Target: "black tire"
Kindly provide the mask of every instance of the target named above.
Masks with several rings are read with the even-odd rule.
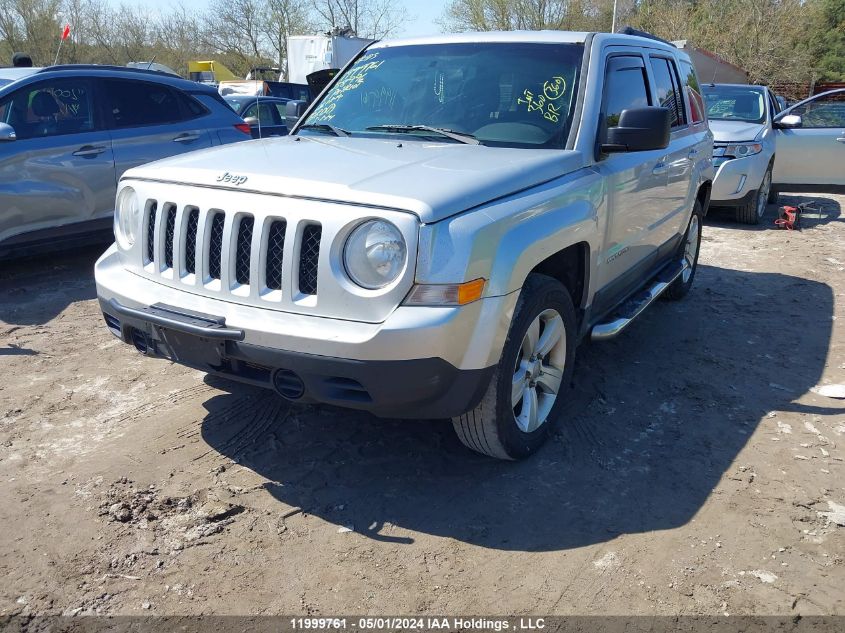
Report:
[[[462,443],[472,450],[498,459],[513,460],[525,458],[537,451],[545,442],[557,421],[565,399],[564,394],[571,382],[574,361],[576,318],[572,300],[565,286],[546,275],[531,274],[522,289],[500,360],[481,402],[475,409],[452,419],[455,430]],[[524,350],[523,341],[530,326],[543,314],[550,310],[555,310],[562,320],[564,331],[561,338],[565,343],[565,354],[557,354],[565,359],[557,395],[544,421],[533,431],[525,432],[518,426],[512,398],[512,386],[518,361],[523,357]]]
[[[697,264],[700,252],[702,219],[702,210],[700,202],[696,200],[688,226],[678,252],[678,259],[685,258],[686,247],[690,239],[690,232],[694,225],[694,220],[697,220],[697,234],[695,250],[695,254],[691,263],[690,261],[690,273],[688,276],[682,275],[675,280],[663,294],[664,297],[671,300],[679,300],[686,296],[691,289],[697,269]]]
[[[779,192],[776,187],[772,184],[769,194],[767,202],[770,204],[774,204],[778,202]]]
[[[768,180],[769,185],[768,192],[765,192],[766,199],[766,203],[771,202],[771,183],[772,169],[770,165],[767,169],[760,187],[755,191],[750,203],[736,207],[735,216],[737,222],[748,225],[757,225],[760,221],[765,213],[765,205],[760,213],[759,198],[764,192],[761,191],[764,183]]]

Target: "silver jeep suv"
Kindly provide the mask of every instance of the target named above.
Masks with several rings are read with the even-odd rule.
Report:
[[[689,291],[696,271],[702,217],[707,207],[712,178],[712,140],[689,58],[666,42],[639,36],[564,32],[513,32],[472,34],[376,43],[364,50],[313,103],[287,137],[252,141],[161,161],[126,172],[119,185],[115,226],[116,242],[95,265],[98,294],[107,325],[114,334],[143,353],[268,388],[293,401],[319,401],[393,417],[452,418],[461,441],[478,452],[504,459],[524,458],[542,445],[561,413],[579,340],[614,337],[660,294],[679,299]]]

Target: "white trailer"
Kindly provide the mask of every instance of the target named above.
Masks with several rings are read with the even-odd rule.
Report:
[[[355,37],[317,35],[313,36],[292,36],[288,38],[288,82],[305,84],[307,75],[317,71],[329,68],[341,68],[364,48],[375,40]]]

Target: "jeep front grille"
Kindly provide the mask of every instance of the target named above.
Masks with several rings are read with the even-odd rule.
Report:
[[[315,224],[308,224],[303,230],[299,261],[299,286],[300,292],[306,295],[317,295],[317,274],[319,253],[321,240],[322,226]]]
[[[154,252],[155,248],[154,234],[156,221],[157,203],[153,200],[150,205],[147,220],[147,227],[146,236],[147,240],[146,253],[146,263],[153,263],[155,254]]]
[[[273,220],[270,226],[268,237],[265,274],[267,288],[274,290],[281,290],[283,264],[284,262],[283,254],[287,224],[285,220]]]
[[[204,285],[211,289],[215,281],[229,284],[228,289],[217,284],[216,288],[242,296],[253,288],[258,289],[258,294],[282,290],[283,280],[292,280],[292,294],[302,298],[317,295],[319,282],[318,273],[323,229],[321,224],[307,220],[298,222],[300,229],[288,235],[288,224],[285,218],[270,218],[257,222],[253,214],[212,209],[204,212],[194,205],[178,206],[168,202],[148,200],[148,216],[143,247],[145,268],[152,273],[191,285]],[[295,261],[288,263],[284,253],[287,237],[298,237],[299,243],[291,246]],[[160,206],[165,213],[155,213]]]
[[[196,246],[199,215],[199,210],[195,207],[190,209],[185,235],[184,249],[185,257],[185,269],[188,274],[196,274]]]
[[[252,216],[242,216],[239,223],[236,251],[235,266],[235,274],[236,280],[239,284],[246,285],[250,283],[251,250],[254,220]]]
[[[210,228],[209,251],[209,262],[208,269],[210,278],[216,280],[221,280],[221,274],[222,248],[223,243],[225,216],[223,212],[214,212]]]
[[[167,205],[167,211],[165,231],[165,242],[164,246],[165,264],[167,268],[173,268],[173,254],[175,231],[176,209],[175,205]]]

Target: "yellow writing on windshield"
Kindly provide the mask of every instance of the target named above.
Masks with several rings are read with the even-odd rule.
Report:
[[[526,105],[528,112],[536,112],[545,119],[554,123],[558,122],[561,114],[562,106],[554,103],[566,93],[567,84],[564,78],[560,76],[554,76],[549,80],[544,82],[542,89],[535,94],[532,90],[525,89],[521,97],[517,98],[517,103]]]

